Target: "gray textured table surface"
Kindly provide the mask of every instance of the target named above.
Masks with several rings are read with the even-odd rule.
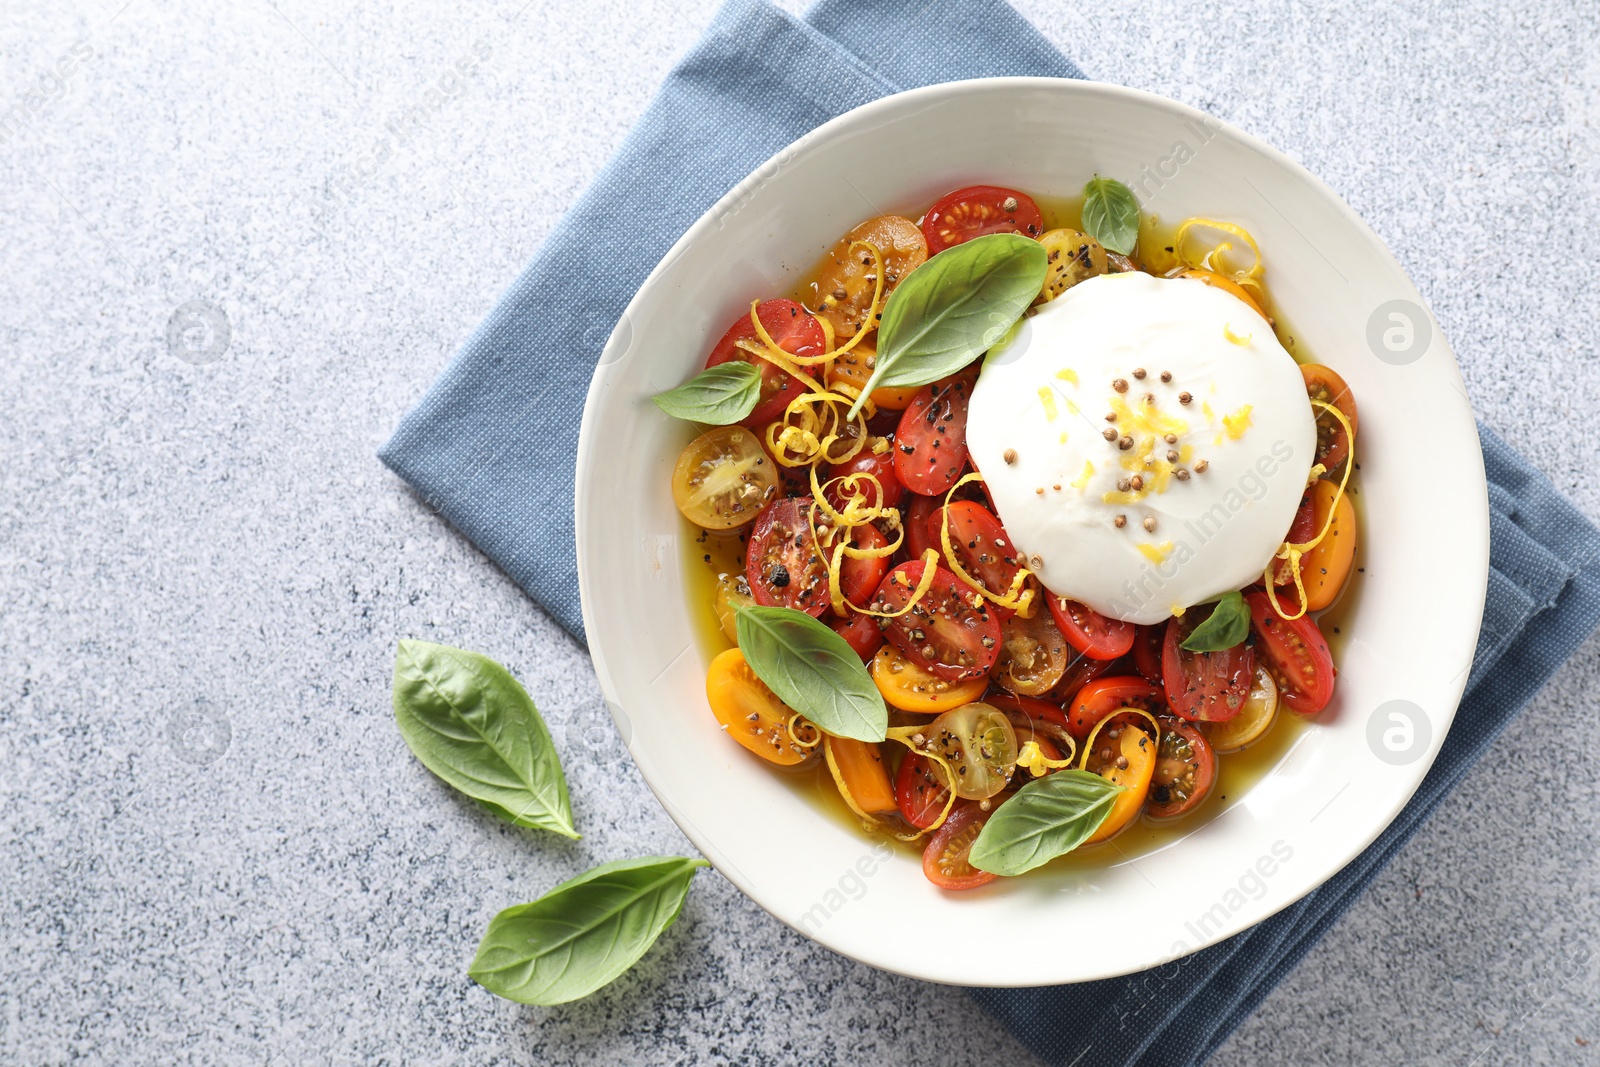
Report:
[[[881,974],[832,955],[778,925],[712,872],[702,875],[683,919],[641,967],[586,1002],[546,1011],[497,1002],[463,975],[487,917],[606,857],[688,847],[612,739],[584,653],[377,463],[373,452],[640,113],[660,77],[711,16],[711,0],[408,6],[371,1],[331,13],[309,0],[213,5],[187,0],[8,2],[0,29],[0,294],[0,1000],[0,1063],[884,1063],[1029,1062],[962,993]],[[1585,509],[1600,518],[1600,303],[1592,245],[1600,220],[1600,35],[1588,0],[1471,5],[1431,0],[1323,4],[1024,1],[1022,9],[1093,76],[1164,92],[1244,127],[1306,162],[1372,223],[1416,279],[1457,350],[1479,412]],[[1216,1057],[1216,1064],[1600,1063],[1597,764],[1587,742],[1600,709],[1600,641],[1590,640],[1360,903]],[[409,757],[391,723],[387,697],[393,641],[407,634],[482,649],[511,665],[553,720],[587,838],[572,844],[508,828],[453,797]],[[222,359],[196,366],[168,349],[168,319],[193,298],[222,307],[230,337]]]

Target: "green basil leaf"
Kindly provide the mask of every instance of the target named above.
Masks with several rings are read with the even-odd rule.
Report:
[[[397,648],[393,685],[394,712],[400,733],[417,758],[440,779],[519,826],[547,830],[576,839],[566,782],[548,730],[527,692],[501,665],[478,653],[407,639]]]
[[[738,359],[706,369],[681,386],[654,396],[653,401],[671,417],[712,425],[727,425],[738,422],[751,414],[759,400],[762,376],[761,368]]]
[[[873,390],[881,386],[912,387],[934,382],[966,367],[1003,338],[1041,291],[1048,268],[1048,255],[1037,241],[1018,234],[990,234],[956,245],[939,253],[905,277],[886,301],[878,331],[874,370],[850,414],[854,416]]]
[[[1140,211],[1137,201],[1129,188],[1121,182],[1096,176],[1086,184],[1082,218],[1085,231],[1110,250],[1125,255],[1133,253],[1139,235]]]
[[[969,851],[969,863],[978,868],[1002,876],[1020,875],[1074,849],[1099,828],[1111,810],[1115,797],[1125,789],[1089,772],[1068,768],[1031,781],[995,810]]]
[[[1235,590],[1224,594],[1217,602],[1210,616],[1199,624],[1181,644],[1182,649],[1193,652],[1220,652],[1235,647],[1248,637],[1251,616],[1240,591]]]
[[[619,977],[643,956],[680,913],[696,870],[709,865],[705,860],[674,857],[649,857],[608,862],[560,885],[533,902],[507,908],[491,919],[467,975],[495,995],[525,1004],[555,1005],[581,998]]]
[[[792,608],[735,606],[737,642],[752,670],[782,701],[829,734],[865,741],[882,741],[886,735],[888,717],[885,702],[859,657],[843,638],[808,614]]]

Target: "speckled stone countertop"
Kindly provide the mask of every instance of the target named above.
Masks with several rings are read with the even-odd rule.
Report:
[[[702,873],[683,918],[640,967],[588,1001],[535,1010],[495,1000],[464,977],[487,918],[606,857],[688,848],[614,740],[585,653],[375,461],[375,450],[639,115],[663,73],[712,16],[712,0],[495,0],[483,5],[200,4],[194,0],[22,0],[0,21],[0,452],[0,1064],[1026,1063],[1030,1058],[961,993],[869,970],[818,948],[772,920],[713,872]],[[1600,293],[1590,245],[1600,223],[1600,31],[1585,0],[1181,3],[1020,0],[1021,9],[1092,76],[1166,93],[1256,133],[1307,164],[1368,219],[1412,274],[1454,345],[1479,412],[1592,516],[1600,519]],[[1219,1052],[1215,1064],[1600,1063],[1598,765],[1583,741],[1600,711],[1600,641],[1590,640],[1348,916]],[[554,726],[586,838],[570,842],[509,828],[454,796],[410,758],[390,721],[389,664],[399,636],[437,640],[494,654],[522,678]],[[169,322],[193,299],[223,310],[187,344],[168,345]]]

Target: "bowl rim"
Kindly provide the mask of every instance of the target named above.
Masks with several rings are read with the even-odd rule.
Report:
[[[1190,105],[1147,90],[1085,79],[1017,76],[949,81],[889,94],[837,115],[778,150],[716,201],[675,241],[634,293],[607,340],[586,392],[577,450],[574,489],[574,531],[582,618],[587,635],[601,632],[591,611],[591,560],[586,549],[586,474],[597,455],[593,412],[603,387],[608,361],[604,355],[638,306],[681,254],[777,172],[788,158],[884,111],[976,92],[1016,92],[1041,89],[1086,98],[1120,98],[1167,111],[1179,119],[1204,123],[1293,172],[1335,211],[1342,223],[1380,252],[1415,289],[1407,272],[1380,237],[1328,184],[1292,157],[1254,135]],[[1475,554],[1470,578],[1475,583],[1470,641],[1463,641],[1466,666],[1439,691],[1444,700],[1440,726],[1431,751],[1409,766],[1414,776],[1389,807],[1369,819],[1369,830],[1303,889],[1256,912],[1254,921],[1241,929],[1208,937],[1177,955],[1127,966],[1115,964],[1053,980],[1064,985],[1134,974],[1195,953],[1251,929],[1318,890],[1371,846],[1390,826],[1419,789],[1442,748],[1468,682],[1488,589],[1490,512],[1481,450],[1474,450],[1465,470],[1456,471],[1471,483],[1464,492],[1476,506],[1473,514],[1458,517],[1472,526],[1470,542],[1463,551]],[[715,844],[690,820],[682,818],[634,752],[631,726],[619,705],[606,651],[591,638],[589,650],[600,687],[616,726],[654,796],[693,845],[751,901],[795,932],[851,959],[888,972],[941,984],[1013,988],[1042,985],[1036,977],[999,982],[958,979],[898,966],[889,954],[854,950],[833,937],[804,930],[769,907],[751,881],[731,864],[718,864]],[[1452,368],[1459,378],[1459,362],[1426,302],[1418,299]]]

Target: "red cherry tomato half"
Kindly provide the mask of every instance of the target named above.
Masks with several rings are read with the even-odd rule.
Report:
[[[1280,699],[1290,709],[1304,715],[1312,715],[1324,709],[1334,694],[1336,674],[1330,650],[1316,622],[1306,615],[1292,621],[1282,619],[1273,609],[1266,593],[1257,590],[1244,595],[1252,617],[1252,626],[1263,661],[1278,684]]]
[[[1089,657],[1101,660],[1113,660],[1129,652],[1133,647],[1135,628],[1133,624],[1108,618],[1078,602],[1050,595],[1046,600],[1050,611],[1063,635],[1072,646]]]
[[[746,554],[746,576],[753,597],[759,605],[791,607],[819,617],[829,606],[827,568],[809,525],[810,501],[785,497],[768,503],[757,517],[752,527]]]
[[[952,681],[981,676],[992,668],[998,656],[1001,627],[998,618],[983,606],[970,603],[974,594],[948,570],[938,566],[928,591],[908,612],[886,621],[885,637],[907,657],[939,677]],[[894,613],[908,603],[923,574],[925,563],[913,560],[895,567],[879,586],[872,603],[873,611]]]
[[[1114,675],[1097,679],[1084,686],[1067,706],[1068,731],[1077,739],[1087,738],[1097,724],[1109,714],[1125,707],[1134,707],[1157,713],[1165,710],[1162,693],[1144,679],[1134,675]]]
[[[789,403],[806,389],[800,381],[770,362],[737,346],[738,341],[757,341],[757,334],[747,312],[734,322],[712,350],[705,365],[709,368],[733,360],[755,363],[761,368],[762,376],[760,397],[754,410],[742,423],[748,426],[760,427],[780,417]],[[822,326],[801,305],[786,299],[763,300],[758,306],[757,314],[764,328],[781,349],[792,354],[807,357],[819,355],[824,351],[826,340]]]
[[[998,595],[1007,595],[1021,567],[1016,559],[1016,554],[998,518],[984,506],[973,501],[955,500],[948,507],[935,510],[929,520],[929,537],[933,547],[943,555],[941,523],[948,523],[951,546],[963,568],[985,589]],[[1003,620],[1014,612],[990,605],[990,610],[999,612]]]
[[[1161,720],[1161,738],[1145,811],[1152,819],[1170,819],[1186,814],[1198,806],[1209,792],[1216,778],[1217,761],[1213,748],[1200,730],[1186,722],[1168,717]]]
[[[1322,409],[1316,409],[1317,441],[1316,461],[1332,472],[1349,455],[1351,445],[1350,436],[1358,431],[1358,412],[1353,396],[1344,380],[1330,368],[1317,364],[1306,364],[1301,367],[1309,398],[1334,404],[1351,424],[1349,434],[1334,416]]]
[[[963,890],[975,888],[993,881],[997,875],[973,867],[969,861],[970,850],[991,814],[970,803],[954,809],[944,824],[933,834],[925,848],[922,863],[925,875],[934,885],[946,890]]]
[[[874,617],[858,613],[851,613],[849,617],[844,619],[834,618],[829,620],[828,625],[846,641],[865,663],[869,663],[885,641]]]
[[[910,752],[902,761],[896,776],[895,791],[898,807],[906,820],[919,829],[926,829],[934,824],[943,813],[950,792],[938,777],[933,763],[921,754]]]
[[[1168,621],[1163,653],[1163,677],[1168,703],[1173,712],[1188,720],[1222,722],[1234,718],[1244,707],[1252,688],[1255,663],[1255,652],[1246,642],[1218,652],[1189,652],[1180,645],[1209,613],[1193,609]]]
[[[844,598],[852,604],[864,605],[877,589],[890,569],[890,560],[888,556],[856,559],[846,555],[840,563],[840,587]],[[879,549],[888,544],[887,540],[872,524],[863,524],[854,531],[854,546],[864,549]]]
[[[1285,538],[1290,543],[1303,544],[1311,540],[1317,533],[1314,500],[1312,491],[1309,487],[1304,493]],[[1293,571],[1286,560],[1274,560],[1273,581],[1276,586],[1294,586]]]
[[[1133,649],[1133,658],[1137,672],[1153,685],[1159,687],[1163,686],[1162,673],[1162,663],[1166,624],[1142,625],[1137,628]]]
[[[921,559],[927,549],[932,548],[937,552],[942,551],[936,538],[930,536],[930,531],[937,531],[937,526],[930,519],[941,510],[938,498],[912,494],[905,512],[905,548],[910,559]]]
[[[978,373],[975,366],[922,388],[902,415],[893,448],[896,474],[903,485],[914,493],[935,497],[947,493],[959,478],[967,462],[965,434],[971,390]]]
[[[1067,704],[1088,683],[1106,675],[1129,673],[1121,668],[1122,661],[1093,659],[1079,652],[1068,666],[1062,678],[1052,690],[1051,697]]]
[[[874,491],[869,483],[861,482],[854,491],[866,495],[865,507],[899,507],[908,493],[895,472],[893,452],[892,448],[880,454],[873,453],[870,448],[865,448],[855,457],[845,463],[830,466],[827,471],[827,480],[858,474],[866,474],[876,478],[882,491],[880,505],[880,493]],[[828,501],[837,509],[841,509],[848,495],[842,485],[831,485],[825,491]]]
[[[930,257],[947,248],[984,235],[996,233],[1020,233],[1036,239],[1044,232],[1042,214],[1034,200],[1021,192],[1001,187],[981,185],[959,189],[947,194],[935,203],[921,221]]]

